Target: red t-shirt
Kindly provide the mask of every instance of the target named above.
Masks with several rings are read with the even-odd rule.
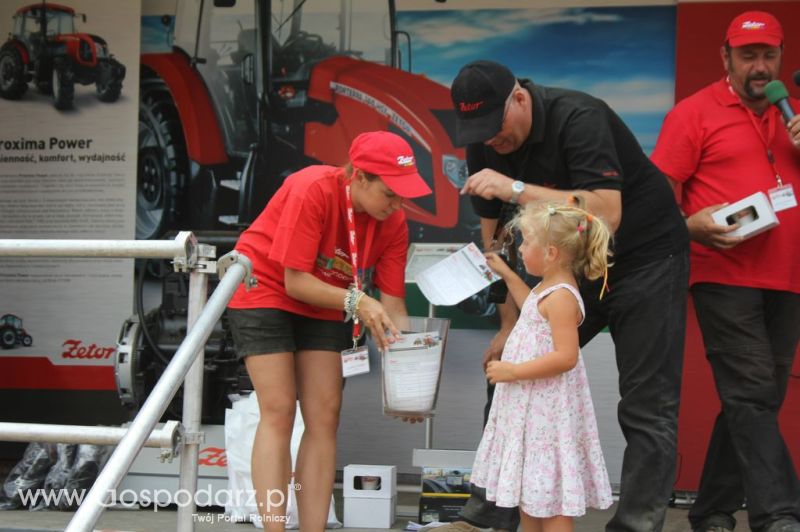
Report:
[[[287,296],[284,284],[284,269],[288,268],[311,273],[328,284],[346,288],[353,280],[347,231],[344,170],[328,166],[311,166],[289,176],[261,214],[240,237],[235,248],[251,259],[258,286],[248,292],[241,285],[228,305],[232,308],[275,308],[318,319],[339,320],[343,318],[342,310],[326,309],[309,305]],[[371,276],[374,267],[374,284],[383,292],[396,297],[404,297],[405,291],[404,279],[408,242],[408,231],[403,210],[398,210],[382,222],[372,218],[366,213],[355,213],[355,220],[359,260],[363,260],[367,248],[366,263],[358,265],[362,280]],[[366,242],[368,232],[375,234],[370,243]],[[368,231],[369,224],[374,224],[374,231]]]
[[[682,184],[681,206],[685,214],[690,215],[705,207],[726,202],[733,203],[759,190],[769,196],[769,190],[777,186],[776,171],[784,183],[793,185],[795,197],[800,195],[800,152],[792,144],[778,109],[771,105],[761,117],[756,115],[743,105],[723,78],[678,103],[666,117],[651,159],[665,174]],[[690,283],[709,282],[739,286],[800,292],[800,206],[777,212],[780,225],[747,240],[728,250],[716,250],[692,241]],[[767,146],[774,156],[774,169],[769,160]],[[800,109],[799,101],[792,99],[793,109]]]

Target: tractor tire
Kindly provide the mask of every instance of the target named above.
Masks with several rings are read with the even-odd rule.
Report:
[[[22,345],[26,347],[30,347],[32,344],[32,337],[28,335],[24,335],[22,338]]]
[[[0,330],[0,346],[4,349],[10,349],[15,347],[17,338],[16,337],[16,330],[12,327],[5,327]]]
[[[114,67],[108,62],[99,64],[98,68],[104,70],[97,73],[96,89],[96,93],[99,100],[103,102],[110,103],[117,101],[120,95],[122,87],[122,78],[118,77],[114,79],[113,74]]]
[[[14,45],[9,44],[4,46],[0,49],[0,96],[6,99],[13,100],[20,99],[26,91],[28,86],[25,78],[25,67],[20,53]]]
[[[52,77],[52,89],[54,105],[59,110],[67,110],[73,108],[74,88],[74,74],[69,61],[62,58],[58,58],[54,61]]]
[[[136,235],[136,239],[154,239],[159,237],[166,231],[172,228],[179,216],[179,205],[187,179],[189,165],[182,125],[174,102],[165,84],[156,78],[144,78],[140,88],[138,147]]]

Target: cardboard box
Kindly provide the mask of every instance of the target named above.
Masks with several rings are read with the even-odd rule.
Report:
[[[412,459],[412,464],[422,468],[422,485],[418,519],[421,524],[426,524],[434,521],[449,522],[460,520],[459,513],[469,499],[471,490],[471,471],[475,455],[475,451],[432,449],[414,449]]]
[[[435,521],[444,522],[450,522],[464,520],[459,515],[459,513],[469,499],[469,495],[456,497],[432,496],[423,496],[420,497],[418,522],[422,524],[430,523]]]
[[[346,465],[343,472],[344,526],[348,528],[391,528],[395,521],[397,488],[396,483],[396,467],[381,465]]]
[[[344,497],[344,528],[352,528],[387,529],[392,527],[395,521],[396,509],[396,495],[390,498],[382,499],[370,498],[348,497]]]
[[[757,192],[715,212],[711,216],[715,223],[719,225],[732,225],[737,222],[740,227],[726,235],[728,236],[750,238],[780,224],[779,223],[771,203],[763,192]]]

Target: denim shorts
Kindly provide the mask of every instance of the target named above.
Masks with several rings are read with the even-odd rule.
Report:
[[[311,318],[282,310],[269,308],[239,309],[227,308],[227,314],[238,357],[241,359],[250,355],[269,354],[307,350],[319,350],[339,352],[352,345],[352,327],[349,323]]]

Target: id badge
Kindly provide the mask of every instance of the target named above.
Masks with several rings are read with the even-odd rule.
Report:
[[[345,378],[370,372],[368,347],[366,345],[351,349],[341,351],[343,376]]]
[[[776,187],[769,190],[769,195],[774,211],[777,212],[798,206],[797,205],[797,201],[793,191],[793,184],[787,184],[782,186]]]

